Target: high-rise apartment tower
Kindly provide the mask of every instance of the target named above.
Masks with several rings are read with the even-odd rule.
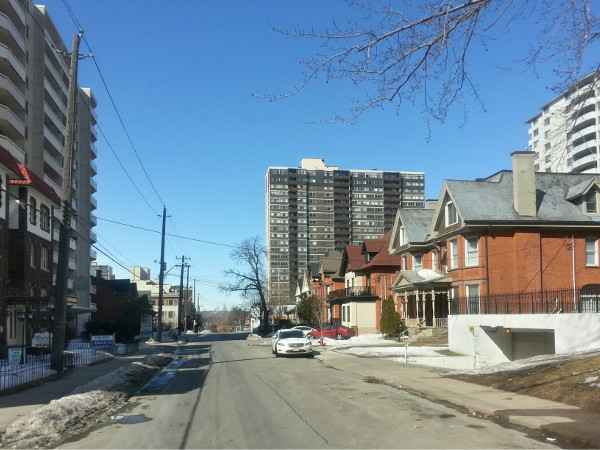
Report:
[[[52,280],[54,285],[58,247],[58,221],[60,217],[60,203],[49,206],[37,203],[33,190],[61,197],[70,62],[71,40],[66,46],[44,6],[35,5],[29,0],[1,0],[0,5],[0,144],[22,168],[23,173],[33,173],[34,181],[26,180],[29,192],[23,199],[29,208],[26,231],[32,235],[31,243],[38,234],[49,243],[49,253],[45,247],[41,255],[38,243],[22,248],[32,253],[30,266],[53,273]],[[96,258],[91,246],[97,239],[92,230],[97,223],[93,212],[96,208],[95,192],[96,158],[96,100],[89,88],[77,88],[72,175],[73,196],[72,231],[68,262],[68,300],[73,312],[84,314],[94,309],[90,301],[90,261]],[[53,289],[32,277],[22,280],[3,280],[3,295],[13,298],[13,308],[29,308],[25,300],[18,300],[27,297],[48,298],[51,307],[53,300]]]
[[[598,173],[600,165],[600,117],[598,108],[600,97],[600,71],[584,78],[540,108],[540,112],[525,122],[529,125],[529,149],[535,152],[536,171],[575,173]]]
[[[321,256],[332,250],[343,251],[346,245],[359,244],[366,240],[381,238],[392,227],[398,208],[424,208],[424,173],[371,170],[342,170],[334,166],[326,166],[323,159],[302,159],[300,168],[282,167],[269,167],[266,176],[266,221],[267,275],[271,301],[287,303],[293,299],[298,278],[311,262],[317,262]]]

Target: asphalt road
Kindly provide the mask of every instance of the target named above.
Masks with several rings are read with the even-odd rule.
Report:
[[[260,341],[240,341],[240,333],[194,337],[196,341],[180,347],[178,358],[155,379],[130,400],[129,405],[109,422],[77,440],[63,444],[60,448],[550,448],[548,444],[531,439],[520,432],[504,428],[490,421],[481,420],[388,386],[370,382],[354,375],[328,367],[317,359],[301,358],[274,358],[269,346],[259,345]]]

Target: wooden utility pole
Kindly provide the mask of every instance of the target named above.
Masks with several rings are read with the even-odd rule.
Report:
[[[63,370],[64,346],[66,327],[67,296],[68,288],[68,275],[69,247],[71,228],[72,182],[72,165],[74,141],[75,115],[75,109],[77,89],[77,78],[79,54],[79,47],[82,31],[73,36],[70,67],[67,107],[66,130],[62,171],[61,214],[59,229],[59,240],[55,296],[54,324],[51,357],[51,369],[59,372]]]
[[[163,295],[164,276],[165,266],[164,258],[165,236],[166,212],[166,207],[163,206],[162,230],[161,239],[161,256],[160,260],[159,283],[159,290],[158,309],[157,338],[159,342],[162,342],[162,317]]]
[[[178,310],[177,308],[178,314],[177,313],[178,319],[178,328],[181,332],[182,330],[182,325],[183,327],[182,319],[183,291],[183,285],[184,269],[186,264],[185,261],[186,257],[182,255],[181,260],[181,267],[180,286],[179,293]]]

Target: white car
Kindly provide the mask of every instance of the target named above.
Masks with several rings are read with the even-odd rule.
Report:
[[[291,329],[298,329],[302,331],[305,335],[310,332],[315,330],[314,328],[307,326],[296,326]]]
[[[302,330],[294,329],[287,329],[283,330],[279,330],[272,338],[272,352],[276,357],[284,355],[304,355],[309,357],[313,357],[313,350],[311,341],[305,336]]]

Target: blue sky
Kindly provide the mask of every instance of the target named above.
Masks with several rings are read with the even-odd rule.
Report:
[[[523,70],[513,61],[525,55],[534,19],[499,35],[486,49],[475,43],[468,62],[485,108],[466,95],[467,121],[463,125],[462,106],[457,104],[444,124],[433,123],[430,139],[419,103],[368,111],[353,125],[317,125],[307,123],[346,113],[356,88],[346,81],[326,83],[321,77],[296,96],[272,102],[256,98],[251,93],[283,93],[293,88],[303,77],[299,61],[313,55],[315,43],[274,33],[270,24],[283,28],[319,28],[344,17],[349,8],[342,2],[309,0],[300,2],[230,0],[226,1],[51,0],[43,2],[68,47],[77,28],[66,8],[67,2],[84,31],[85,37],[134,146],[160,197],[155,194],[134,153],[92,59],[80,61],[79,84],[92,89],[98,101],[97,113],[99,122],[97,191],[99,248],[125,266],[137,265],[150,268],[152,277],[158,277],[162,204],[168,212],[167,233],[192,239],[169,237],[164,254],[169,269],[184,255],[191,258],[190,280],[195,279],[202,310],[241,303],[237,296],[225,296],[214,287],[223,277],[223,270],[232,266],[229,246],[255,235],[265,236],[265,174],[269,166],[299,166],[301,158],[324,158],[327,164],[346,169],[425,171],[427,198],[437,198],[444,179],[472,179],[510,168],[510,152],[526,149],[528,141],[526,120],[555,95],[548,88],[556,83],[551,63],[539,66],[537,72]],[[128,272],[99,251],[98,263],[112,265],[118,278],[128,278]],[[118,163],[109,146],[113,149],[146,199],[142,199]],[[178,268],[172,268],[165,282],[178,285]],[[81,53],[88,53],[88,45],[82,42]],[[510,65],[514,70],[499,69]]]

